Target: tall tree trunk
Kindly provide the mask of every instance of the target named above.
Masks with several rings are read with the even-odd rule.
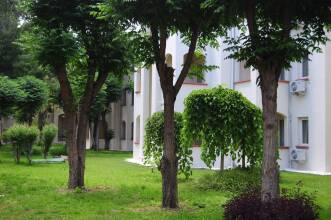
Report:
[[[86,143],[88,124],[88,112],[86,107],[88,106],[84,105],[83,105],[79,114],[79,117],[77,131],[77,146],[78,158],[77,177],[77,181],[78,187],[82,188],[84,187],[84,183],[85,163]]]
[[[164,127],[165,125],[164,132],[164,149],[163,156],[161,162],[162,186],[163,197],[162,204],[163,208],[178,208],[178,185],[177,181],[178,165],[178,160],[176,155],[175,136],[174,110],[175,95],[170,93],[172,92],[168,90],[168,94],[164,93]]]
[[[242,164],[242,169],[245,169],[246,167],[246,160],[245,156],[246,158],[245,151],[243,148],[242,153],[242,162],[241,160]]]
[[[60,65],[56,66],[55,71],[55,75],[57,76],[60,86],[61,92],[61,96],[63,103],[63,107],[65,115],[65,120],[66,144],[68,153],[69,169],[68,188],[73,189],[79,187],[78,180],[78,173],[79,161],[77,145],[77,118],[75,102],[73,97],[73,93],[67,76],[66,67],[65,63]]]
[[[38,113],[38,128],[41,132],[46,123],[46,120],[48,111],[47,109]]]
[[[223,171],[224,169],[224,164],[225,156],[222,152],[221,154],[220,159],[220,171]]]
[[[73,189],[77,187],[78,187],[78,183],[77,179],[78,173],[77,175],[78,161],[78,154],[76,141],[77,133],[77,123],[76,114],[73,112],[68,112],[66,113],[65,114],[65,126],[66,138],[66,142],[68,153],[69,169],[69,173],[68,188]]]
[[[93,135],[92,141],[93,139],[93,145],[92,145],[96,151],[99,151],[99,131],[100,131],[99,127],[100,119],[99,121],[99,116],[94,120],[93,125],[93,130],[92,137]]]
[[[94,133],[94,130],[93,121],[89,120],[89,124],[88,122],[89,126],[89,130],[90,134],[92,134]],[[92,135],[91,138],[92,143],[91,146],[91,150],[96,150],[95,146],[94,145],[94,136]]]
[[[2,136],[3,130],[3,119],[1,118],[3,118],[1,114],[0,115],[0,137]],[[0,140],[0,148],[2,146],[2,142],[1,137]]]
[[[106,111],[103,111],[101,115],[102,119],[104,133],[105,149],[106,150],[110,150],[110,139],[108,131],[108,123],[106,119]]]
[[[277,68],[272,68],[269,70],[261,73],[261,89],[262,93],[263,115],[264,139],[264,150],[263,154],[262,175],[262,192],[261,190],[262,201],[266,202],[279,197],[279,168],[277,162],[276,133],[277,135],[277,119],[276,115],[277,109],[277,97],[278,79],[277,74],[275,70]]]
[[[20,162],[20,155],[21,153],[18,146],[16,146],[15,149],[15,160],[16,164],[19,164]]]

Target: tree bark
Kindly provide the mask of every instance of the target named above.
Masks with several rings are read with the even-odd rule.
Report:
[[[100,121],[99,120],[99,115],[94,121],[93,123],[92,144],[94,150],[99,151],[99,125]]]
[[[78,174],[79,161],[77,145],[77,120],[76,107],[74,103],[73,93],[67,76],[65,64],[55,67],[55,73],[58,79],[60,86],[61,92],[61,96],[63,103],[63,107],[65,115],[65,122],[66,142],[68,154],[69,168],[68,188],[73,189],[79,187]]]
[[[90,119],[89,122],[89,127],[88,125],[90,134],[92,134],[94,133],[94,128],[93,123]],[[94,144],[94,139],[93,134],[91,137],[92,144],[91,145],[91,150],[96,150]]]
[[[244,157],[246,157],[244,149],[243,148],[242,155],[242,162],[241,160],[242,164],[242,169],[245,169],[246,167],[246,158]]]
[[[15,149],[15,160],[16,164],[19,164],[20,162],[20,153],[21,153],[18,146],[16,146]]]
[[[102,113],[102,119],[104,130],[103,128],[104,132],[104,136],[105,146],[105,150],[108,150],[106,151],[110,150],[110,139],[108,131],[108,124],[106,118],[106,111],[105,111],[103,112]]]
[[[68,188],[73,189],[79,186],[78,183],[77,179],[78,173],[77,171],[78,167],[78,152],[76,146],[77,123],[76,115],[74,112],[70,112],[65,114],[65,121],[66,121],[65,125],[66,137],[66,141],[68,152],[69,169],[69,173]]]
[[[164,92],[164,149],[163,156],[161,162],[162,185],[162,189],[163,197],[162,204],[163,208],[178,208],[178,185],[177,181],[178,165],[178,160],[176,155],[175,138],[174,108],[175,100],[175,95],[169,91],[166,95]]]
[[[0,137],[2,136],[3,130],[3,123],[2,116],[0,113]],[[2,146],[2,142],[1,137],[0,140],[0,148]]]
[[[264,150],[263,154],[262,175],[262,185],[261,196],[263,203],[279,197],[279,168],[277,162],[276,134],[277,132],[277,119],[276,115],[277,109],[277,99],[278,77],[277,72],[274,70],[277,68],[272,68],[267,71],[260,71],[261,77],[260,81],[262,94],[263,116],[264,138]]]
[[[220,161],[220,171],[224,171],[224,164],[225,156],[222,152],[221,154]]]

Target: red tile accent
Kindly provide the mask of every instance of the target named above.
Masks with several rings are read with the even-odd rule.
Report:
[[[297,145],[296,148],[299,149],[309,149],[309,146],[307,145]]]
[[[242,80],[244,81],[239,81],[233,83],[235,84],[239,84],[251,82],[251,80]]]

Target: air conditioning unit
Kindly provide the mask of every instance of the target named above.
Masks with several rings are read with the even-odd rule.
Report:
[[[292,94],[299,95],[304,95],[306,93],[307,89],[306,81],[304,80],[297,80],[292,82],[291,81],[290,87],[290,91]]]
[[[294,161],[305,161],[306,159],[306,151],[301,149],[293,149],[292,151],[291,149],[290,155],[290,159]]]

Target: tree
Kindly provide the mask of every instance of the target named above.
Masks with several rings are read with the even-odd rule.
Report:
[[[0,76],[0,134],[1,136],[3,130],[2,125],[2,118],[11,114],[14,112],[14,108],[19,101],[20,101],[23,96],[23,95],[16,82],[12,80],[7,77],[4,77]],[[1,146],[1,141],[0,144]]]
[[[215,88],[193,91],[185,100],[184,118],[182,134],[182,145],[187,146],[191,146],[195,141],[201,143],[202,151],[202,159],[210,168],[214,163],[217,157],[222,156],[220,167],[222,171],[224,168],[224,156],[230,154],[233,160],[237,160],[242,162],[242,168],[245,168],[246,158],[251,166],[253,166],[261,161],[262,155],[263,130],[262,129],[262,115],[261,110],[249,101],[240,92],[233,90],[224,88],[220,86]]]
[[[45,159],[47,159],[48,153],[56,136],[58,129],[54,124],[50,124],[43,127],[41,134],[41,139],[43,150],[42,148],[43,154]]]
[[[25,153],[29,163],[30,165],[32,162],[31,156],[32,152],[32,147],[35,142],[37,139],[39,133],[37,128],[33,126],[29,126],[22,124],[17,124],[6,130],[6,131],[3,135],[3,140],[6,142],[10,142],[12,145],[14,153],[16,164],[20,163],[20,159],[21,153]]]
[[[216,9],[226,7],[235,16],[240,16],[243,20],[239,29],[241,30],[239,36],[235,38],[228,38],[227,42],[231,45],[228,50],[232,52],[231,57],[241,61],[246,61],[247,67],[252,67],[259,71],[258,83],[261,88],[262,94],[263,115],[264,127],[264,150],[262,176],[262,201],[268,201],[279,197],[279,169],[277,163],[276,134],[277,126],[276,111],[277,113],[277,96],[278,80],[282,70],[290,68],[292,62],[299,62],[305,57],[315,51],[320,51],[319,45],[324,44],[327,40],[325,33],[325,25],[330,24],[331,12],[330,10],[331,4],[329,0],[295,0],[291,1],[281,0],[272,0],[268,1],[260,0],[234,0],[224,1],[210,0],[208,7]]]
[[[128,45],[127,33],[122,30],[113,20],[100,20],[93,16],[94,6],[102,1],[89,1],[41,0],[39,1],[34,1],[31,6],[31,12],[35,23],[40,31],[37,36],[39,43],[39,59],[45,65],[50,67],[58,79],[60,85],[64,111],[66,122],[66,143],[68,147],[69,161],[69,177],[68,188],[84,187],[85,159],[86,136],[91,105],[110,74],[125,74],[130,70],[131,54]],[[80,77],[83,82],[82,93],[80,97],[75,96],[73,89],[73,82],[69,80],[72,74]]]
[[[110,14],[116,14],[126,24],[137,33],[136,37],[133,41],[139,45],[136,53],[146,66],[152,65],[154,62],[160,79],[164,102],[164,114],[165,120],[163,157],[161,163],[162,185],[162,195],[163,193],[162,206],[165,208],[178,208],[178,183],[177,179],[178,163],[176,156],[174,113],[174,106],[176,98],[186,77],[187,77],[192,63],[199,39],[201,48],[208,43],[211,39],[215,40],[215,36],[224,31],[224,27],[219,25],[220,21],[226,23],[221,9],[217,13],[206,10],[202,6],[203,0],[178,0],[174,1],[168,0],[141,0],[133,1],[115,0],[110,2],[112,10],[108,10]],[[184,63],[175,80],[174,73],[174,68],[167,65],[166,60],[167,38],[173,34],[179,34],[188,45],[188,52]],[[108,7],[101,6],[106,12]]]
[[[17,39],[19,35],[18,20],[17,1],[15,0],[0,1],[0,73],[6,75],[13,76],[15,71],[15,63],[17,60],[20,53],[19,47],[13,43]]]
[[[106,150],[109,150],[109,139],[108,124],[106,118],[106,114],[111,111],[110,104],[118,101],[121,96],[122,92],[124,88],[122,78],[110,75],[105,84],[96,97],[91,107],[90,118],[90,127],[92,135],[92,148],[98,151],[99,147],[99,124],[101,119],[104,127],[105,147]]]
[[[161,167],[161,163],[163,155],[164,135],[163,137],[164,129],[164,112],[156,112],[149,118],[146,124],[145,128],[144,151],[144,160],[145,164],[156,165],[159,170]],[[176,146],[176,156],[178,159],[179,172],[184,174],[188,178],[192,174],[191,169],[192,159],[192,150],[188,147],[181,144],[181,131],[183,127],[183,120],[182,113],[175,112],[175,124]]]
[[[25,76],[17,79],[18,87],[22,92],[23,96],[17,104],[16,111],[16,117],[20,122],[27,123],[31,125],[34,117],[41,109],[46,103],[48,99],[48,89],[47,84],[40,80],[32,76]]]

